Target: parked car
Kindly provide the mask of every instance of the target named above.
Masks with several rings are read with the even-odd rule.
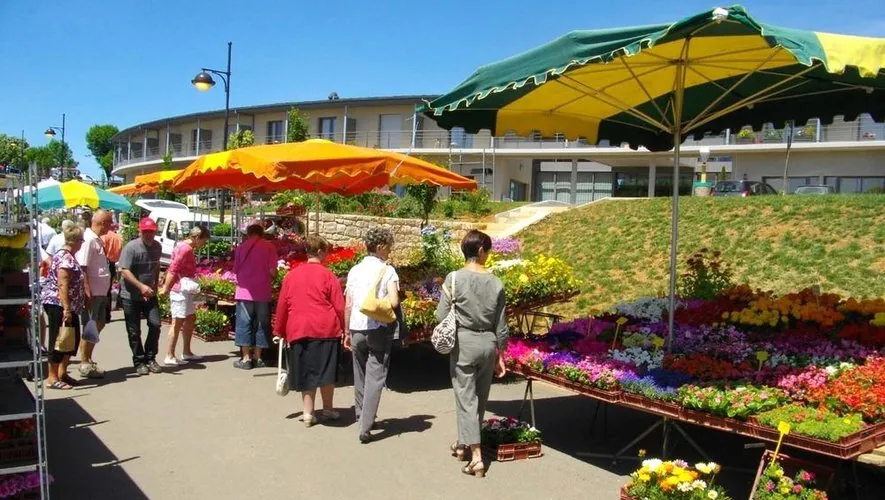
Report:
[[[835,193],[833,186],[825,185],[807,185],[805,186],[800,186],[795,190],[794,194],[799,195],[826,195]]]
[[[712,196],[740,196],[745,197],[750,196],[779,194],[776,190],[767,183],[757,181],[737,180],[732,181],[717,181],[713,188]]]
[[[196,225],[206,226],[211,232],[214,226],[220,223],[218,218],[190,211],[186,205],[174,202],[162,200],[138,200],[135,205],[151,211],[148,216],[157,223],[158,229],[156,238],[160,243],[162,247],[161,265],[165,266],[169,264],[176,242],[186,237],[190,230]]]

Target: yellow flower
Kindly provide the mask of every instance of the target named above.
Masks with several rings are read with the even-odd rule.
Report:
[[[650,474],[646,473],[642,473],[644,474],[639,474],[638,477],[639,481],[644,482],[648,482],[651,478]]]
[[[784,473],[782,469],[778,468],[775,472],[775,476],[780,478],[781,477],[785,474]]]
[[[645,449],[640,449],[638,453],[638,455],[640,458],[644,458],[645,457],[647,452],[646,451]]]
[[[529,281],[529,279],[527,275],[523,274],[521,274],[518,279],[521,284],[527,284]]]
[[[620,316],[616,322],[619,325],[624,325],[628,320],[627,318],[622,316],[621,318]]]

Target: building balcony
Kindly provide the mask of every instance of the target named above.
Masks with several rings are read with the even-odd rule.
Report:
[[[440,154],[470,150],[476,151],[520,154],[518,150],[547,150],[551,153],[590,149],[600,152],[614,152],[624,148],[604,141],[594,145],[582,140],[570,140],[563,137],[544,138],[538,135],[526,137],[509,134],[493,138],[487,133],[468,134],[456,129],[452,131],[438,130],[356,131],[321,134],[317,137],[358,146],[419,153]],[[116,153],[113,173],[118,176],[155,170],[169,153],[173,165],[180,168],[201,155],[222,150],[220,137],[210,141],[173,143],[168,154],[164,146],[152,146],[142,149],[141,145],[122,143]],[[814,120],[806,126],[793,128],[792,144],[811,143],[832,143],[854,143],[885,142],[885,123],[876,123],[868,119],[851,122],[839,122],[818,127]],[[690,138],[684,142],[684,146],[737,146],[747,148],[758,146],[760,150],[786,146],[790,134],[790,130],[767,128],[757,132],[747,129],[708,136],[698,140]],[[255,144],[270,144],[284,142],[284,136],[255,134]]]

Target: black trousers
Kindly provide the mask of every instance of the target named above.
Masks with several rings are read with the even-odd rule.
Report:
[[[113,289],[113,285],[117,277],[116,266],[115,262],[109,262],[109,271],[111,279],[111,286],[107,293],[108,299],[108,306],[106,312],[106,317],[105,322],[106,324],[111,322],[111,311],[115,309],[115,305],[112,299],[112,295],[111,290]]]
[[[123,298],[123,308],[126,328],[133,357],[133,365],[146,364],[156,359],[161,328],[159,305],[156,296],[148,301],[137,299],[131,300]],[[148,330],[146,338],[142,344],[141,329],[141,322],[143,318],[147,318]]]

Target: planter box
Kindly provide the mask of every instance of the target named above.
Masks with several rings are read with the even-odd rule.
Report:
[[[494,456],[497,461],[502,462],[525,459],[538,458],[543,456],[542,445],[540,441],[529,441],[531,442],[502,444],[495,446],[484,446],[488,454]]]
[[[682,414],[682,407],[678,404],[652,399],[642,395],[623,391],[621,394],[621,401],[626,406],[642,411],[672,418],[681,418]]]
[[[871,451],[885,443],[885,422],[869,426],[856,433],[844,437],[836,441],[829,441],[793,433],[785,436],[783,443],[789,446],[844,459],[852,458]],[[776,429],[760,424],[755,417],[751,417],[747,427],[750,435],[771,441],[777,441],[779,434]]]
[[[629,495],[627,491],[628,485],[624,485],[620,490],[619,500],[636,500],[635,497]]]
[[[778,460],[783,468],[785,475],[792,477],[800,470],[805,470],[815,474],[816,478],[814,484],[816,489],[824,490],[828,489],[834,476],[834,470],[815,463],[799,459],[793,458],[783,453],[778,453]],[[768,465],[773,455],[773,451],[766,450],[760,461],[751,491],[751,500],[752,500],[766,466]]]
[[[690,409],[682,408],[680,414],[680,419],[688,423],[740,434],[749,434],[750,430],[750,425],[746,422],[733,418],[725,417]]]
[[[539,374],[530,372],[532,377],[545,381],[552,384],[572,391],[584,395],[609,403],[616,403],[620,401],[621,397],[621,391],[614,391],[599,389],[595,387],[572,381],[562,377],[549,374]]]
[[[0,468],[3,464],[35,460],[38,458],[36,436],[27,437],[10,439],[0,442]]]

